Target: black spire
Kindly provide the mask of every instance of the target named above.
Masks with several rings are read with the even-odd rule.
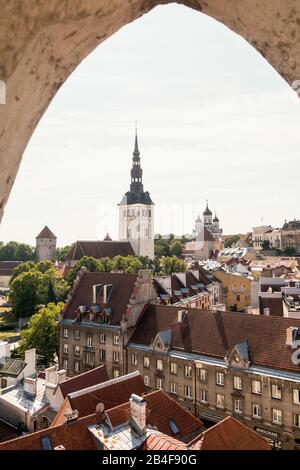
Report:
[[[140,163],[140,154],[138,146],[138,144],[137,129],[136,128],[135,135],[135,143],[132,162],[130,192],[137,193],[144,193],[142,181],[142,176],[143,172]]]
[[[148,191],[144,192],[143,184],[142,179],[143,171],[141,167],[140,160],[140,153],[138,145],[137,126],[135,129],[135,141],[132,162],[130,191],[128,191],[122,199],[119,205],[127,205],[139,203],[147,205],[152,205],[154,204],[152,200]]]

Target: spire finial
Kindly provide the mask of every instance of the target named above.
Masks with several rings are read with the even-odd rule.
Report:
[[[208,199],[206,199],[206,207],[208,210]]]
[[[134,157],[139,157],[140,154],[138,146],[137,128],[137,119],[135,122],[135,142],[134,151],[133,153]]]

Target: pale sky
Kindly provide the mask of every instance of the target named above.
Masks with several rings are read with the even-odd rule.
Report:
[[[36,236],[46,223],[57,235],[59,246],[71,243],[77,239],[102,239],[107,231],[114,239],[118,237],[118,203],[129,188],[131,162],[134,140],[134,122],[138,121],[141,162],[144,173],[144,188],[149,191],[156,205],[155,232],[191,233],[197,212],[203,213],[206,198],[212,211],[216,209],[225,234],[250,231],[253,226],[263,223],[281,227],[284,220],[300,217],[297,201],[299,189],[298,165],[300,142],[299,122],[300,108],[297,95],[255,49],[244,40],[219,23],[200,13],[179,5],[169,5],[155,8],[148,14],[123,28],[103,43],[78,66],[56,95],[36,130],[25,152],[0,228],[0,241],[14,240],[34,244]]]

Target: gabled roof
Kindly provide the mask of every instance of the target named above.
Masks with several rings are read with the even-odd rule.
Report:
[[[36,239],[49,238],[57,238],[54,234],[48,227],[49,226],[45,226],[41,232],[36,236]]]
[[[212,427],[203,432],[200,437],[198,437],[189,443],[189,448],[193,450],[271,450],[266,440],[260,436],[254,431],[230,416],[229,416]]]
[[[23,370],[26,366],[26,364],[23,360],[19,359],[8,358],[4,364],[0,364],[0,376],[5,376],[18,377],[19,375]]]
[[[135,255],[134,251],[130,242],[126,241],[113,241],[106,239],[103,241],[77,241],[72,245],[70,250],[65,259],[68,261],[72,260],[77,261],[86,256],[92,257],[96,259],[100,259],[106,257],[113,258],[118,255],[125,256]]]
[[[147,424],[148,424],[157,428],[157,430],[174,438],[169,422],[172,419],[179,431],[176,437],[182,439],[186,439],[196,433],[199,433],[203,426],[200,420],[187,411],[167,394],[160,390],[158,390],[143,396],[144,399],[147,405]],[[127,422],[128,422],[130,414],[130,406],[128,402],[109,410],[106,413],[110,420],[113,427],[116,427]]]
[[[65,306],[63,313],[63,319],[76,319],[76,312],[80,306],[86,306],[88,311],[93,304],[93,285],[103,284],[104,285],[112,284],[113,288],[111,295],[108,302],[105,307],[111,309],[110,324],[119,324],[127,309],[132,292],[133,293],[137,279],[137,274],[100,272],[88,273],[90,272],[85,272],[81,277],[76,287],[71,299]],[[101,323],[101,319],[96,317],[94,321]]]
[[[69,394],[86,388],[95,385],[108,381],[108,376],[105,364],[98,367],[74,377],[71,378],[64,381],[59,384],[60,389],[64,398]]]
[[[138,322],[135,332],[130,341],[130,345],[138,344],[150,346],[159,331],[164,331],[170,328],[172,336],[171,349],[181,352],[186,352],[204,355],[224,360],[227,354],[239,343],[247,340],[249,351],[249,357],[252,365],[267,367],[300,373],[300,366],[292,363],[292,348],[286,344],[286,331],[288,327],[293,326],[297,327],[300,333],[300,320],[298,319],[273,316],[251,315],[235,312],[213,312],[205,310],[186,308],[187,314],[184,322],[178,323],[178,311],[180,307],[157,305],[148,305]]]
[[[78,411],[78,416],[83,417],[94,413],[96,409],[96,405],[101,401],[104,405],[105,409],[109,409],[128,401],[132,393],[139,395],[146,393],[146,386],[138,370],[134,372],[120,377],[116,379],[108,380],[106,382],[97,384],[86,388],[78,389],[79,391],[74,393],[70,393],[66,398],[55,419],[52,425],[56,426],[65,422],[65,418],[64,414],[67,408]]]
[[[0,444],[0,450],[43,450],[41,437],[49,437],[53,448],[60,445],[64,446],[66,450],[96,450],[96,445],[88,429],[88,425],[96,423],[95,414],[82,418],[72,423],[60,425],[61,426],[52,427],[17,438]]]

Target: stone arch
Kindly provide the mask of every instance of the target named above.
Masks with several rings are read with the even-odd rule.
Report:
[[[26,146],[41,117],[59,88],[80,62],[102,42],[123,26],[142,16],[156,6],[169,3],[179,3],[195,9],[216,19],[244,38],[255,47],[290,85],[300,77],[300,4],[298,0],[181,0],[174,2],[170,0],[69,0],[39,2],[32,0],[25,2],[10,2],[0,0],[1,17],[0,22],[0,80],[5,83],[6,94],[5,98],[6,104],[0,104],[0,221]]]

